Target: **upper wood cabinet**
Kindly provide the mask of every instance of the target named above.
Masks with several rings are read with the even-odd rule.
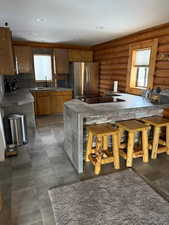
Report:
[[[54,73],[57,74],[68,74],[69,72],[69,63],[68,50],[66,49],[61,49],[57,48],[59,49],[54,49]]]
[[[87,62],[93,62],[93,52],[91,51],[81,51],[81,55],[82,61]]]
[[[0,31],[0,74],[3,75],[14,75],[15,73],[14,59],[13,54],[12,47],[11,32],[9,28],[2,28],[1,26]]]
[[[69,52],[69,61],[72,62],[92,62],[93,60],[93,52],[88,50],[82,50],[74,49],[70,49]]]
[[[33,72],[33,68],[32,51],[31,47],[27,46],[14,46],[14,50],[16,63],[16,70],[17,74],[27,73],[31,73]]]

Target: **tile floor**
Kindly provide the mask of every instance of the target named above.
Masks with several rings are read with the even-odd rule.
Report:
[[[93,172],[92,167],[89,163],[85,167],[85,173],[81,176],[77,175],[75,171],[63,150],[63,142],[64,138],[63,129],[63,120],[62,116],[54,116],[50,117],[41,117],[37,119],[38,128],[34,131],[30,131],[30,136],[28,144],[19,148],[17,157],[9,158],[4,162],[0,164],[0,190],[3,194],[4,202],[4,207],[0,214],[0,225],[55,225],[53,214],[48,194],[48,190],[49,188],[76,182],[93,177]],[[148,183],[165,198],[169,201],[169,156],[163,155],[159,156],[157,160],[153,160],[148,164],[143,164],[140,159],[134,161],[134,170]],[[115,172],[111,165],[106,165],[101,173],[104,174]],[[122,161],[122,169],[125,168],[123,159]]]

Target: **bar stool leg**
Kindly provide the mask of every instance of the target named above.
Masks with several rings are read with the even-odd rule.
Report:
[[[146,129],[142,131],[142,141],[143,155],[143,162],[147,163],[149,161],[148,148],[148,129],[147,131]]]
[[[96,161],[97,159],[95,166],[95,175],[98,175],[100,173],[101,167],[102,153],[102,137],[98,136],[96,138]]]
[[[108,150],[108,137],[107,136],[103,136],[103,148],[104,150]]]
[[[119,135],[118,134],[114,134],[113,136],[112,134],[113,143],[113,147],[112,145],[113,149],[114,163],[115,170],[116,169],[120,169],[120,165],[119,152]]]
[[[129,132],[128,142],[127,153],[127,159],[126,166],[128,167],[132,167],[133,156],[134,142],[135,133],[133,132]]]
[[[155,127],[154,130],[153,144],[151,157],[152,159],[156,159],[157,158],[157,154],[159,141],[160,131],[160,127]]]
[[[124,130],[125,129],[119,128],[118,140],[119,144],[119,149],[121,144],[121,138],[123,134]]]
[[[92,152],[92,146],[93,136],[91,131],[89,131],[87,145],[87,149],[85,159],[86,163],[87,162],[91,161],[89,160],[89,156]]]
[[[166,128],[166,142],[167,150],[166,152],[169,156],[169,125],[167,125]]]

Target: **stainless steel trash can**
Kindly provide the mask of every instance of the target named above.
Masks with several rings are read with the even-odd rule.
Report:
[[[13,144],[17,146],[19,146],[27,143],[26,124],[25,126],[25,116],[22,114],[12,114],[8,116],[9,125],[11,134],[11,141],[12,143],[10,144]]]

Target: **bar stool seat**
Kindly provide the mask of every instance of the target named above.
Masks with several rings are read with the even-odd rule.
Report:
[[[114,163],[115,170],[120,168],[119,155],[118,141],[119,137],[118,136],[119,132],[118,129],[112,127],[112,125],[108,124],[101,124],[99,125],[93,125],[88,127],[88,135],[87,148],[85,160],[86,162],[90,161],[95,167],[95,174],[97,175],[100,173],[101,169],[101,165],[109,163]],[[112,142],[112,150],[111,152],[108,148],[108,137],[111,136],[113,141]],[[91,147],[93,146],[93,142],[94,136],[96,139],[96,146],[95,148]]]
[[[145,122],[145,124],[152,126],[154,129],[153,135],[153,139],[152,144],[149,145],[149,149],[152,150],[151,157],[152,159],[156,159],[157,158],[157,154],[167,152],[165,153],[169,154],[169,119],[167,119],[161,116],[151,116],[153,117],[142,118],[141,120]],[[161,139],[160,140],[160,135],[162,128],[166,128],[166,134],[165,132],[166,139],[165,141]],[[161,147],[159,145],[160,143]]]
[[[118,122],[116,123],[119,128],[119,140],[120,152],[120,156],[123,157],[126,161],[126,166],[128,167],[132,167],[133,158],[143,157],[143,162],[145,162],[147,163],[149,159],[148,154],[148,132],[149,126],[148,126],[143,123],[136,120],[127,120],[129,121],[124,121]],[[135,140],[135,136],[137,132],[141,132],[142,134],[142,149],[138,151],[134,148]],[[126,144],[121,144],[121,137],[124,132],[125,131],[129,132],[128,133],[127,148],[126,152],[125,150]]]

